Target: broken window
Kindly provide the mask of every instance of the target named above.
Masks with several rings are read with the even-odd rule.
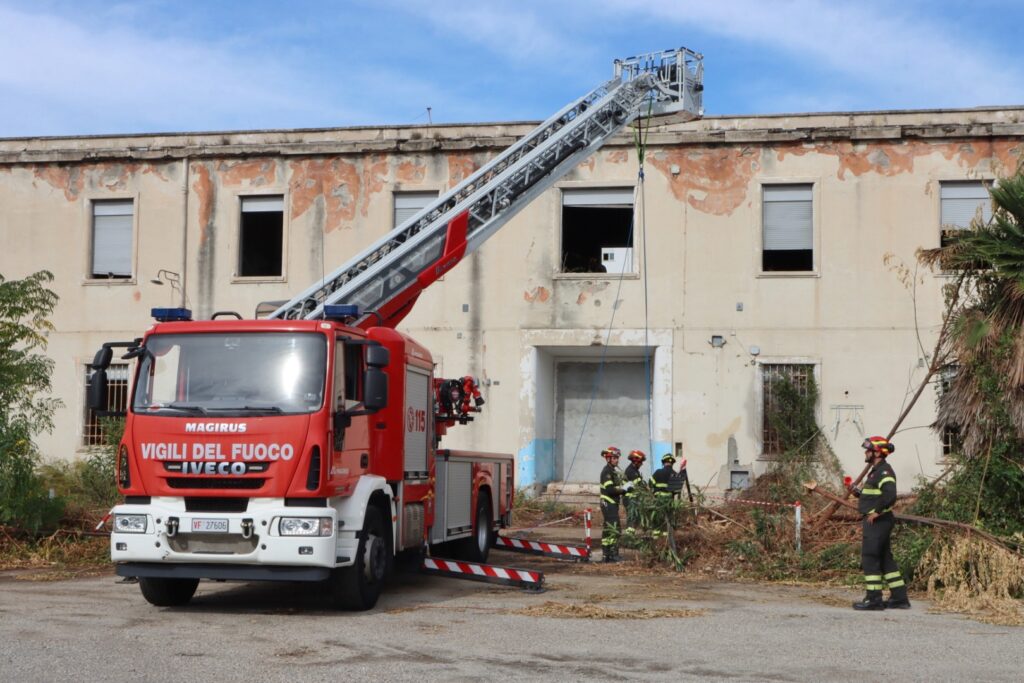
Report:
[[[940,183],[941,211],[940,226],[941,232],[940,245],[946,247],[957,232],[970,228],[972,223],[976,218],[987,223],[992,217],[992,205],[988,188],[983,181],[952,181]]]
[[[274,277],[283,275],[283,195],[272,196],[261,196],[241,197],[241,209],[239,243],[239,256],[238,277]]]
[[[763,185],[763,234],[762,271],[814,271],[812,204],[812,184],[791,184],[787,185]]]
[[[619,274],[636,272],[633,263],[633,188],[590,188],[586,189],[567,189],[562,191],[562,224],[561,273],[602,273]]]
[[[438,196],[438,192],[434,191],[418,191],[414,192],[395,192],[393,196],[394,198],[393,213],[393,227],[397,227],[418,213],[436,200]]]
[[[807,399],[813,378],[814,364],[761,364],[762,380],[762,455],[767,456],[780,456],[783,452],[783,445],[777,431],[771,427],[769,416],[784,407],[778,403],[778,393],[781,383],[787,381],[791,384],[800,398]]]
[[[125,200],[99,200],[92,202],[92,237],[91,278],[126,279],[132,277],[133,227],[133,199]]]
[[[127,410],[127,403],[129,380],[128,364],[113,363],[107,368],[108,392],[106,411],[123,412]],[[89,389],[94,371],[90,366],[85,365],[85,414],[83,428],[83,445],[88,447],[106,445],[106,439],[101,422],[101,416],[88,407],[88,401]]]

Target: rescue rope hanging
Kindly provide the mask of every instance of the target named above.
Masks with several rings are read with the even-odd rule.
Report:
[[[652,376],[650,357],[648,305],[648,285],[646,269],[646,232],[644,179],[646,148],[653,102],[651,101],[646,115],[640,115],[634,135],[634,143],[638,160],[637,184],[634,190],[634,206],[639,206],[639,210],[634,212],[630,222],[627,244],[633,245],[638,212],[640,216],[641,234],[641,259],[640,264],[643,286],[644,323],[644,370],[647,387],[647,420],[649,449],[653,446]],[[580,449],[583,436],[586,432],[596,395],[602,383],[612,329],[620,298],[624,274],[627,263],[623,260],[618,280],[618,285],[605,332],[601,355],[581,428],[568,466],[563,477],[563,482],[568,481]],[[562,488],[556,492],[553,502],[556,506],[562,493]],[[645,118],[648,122],[645,130],[644,123]]]

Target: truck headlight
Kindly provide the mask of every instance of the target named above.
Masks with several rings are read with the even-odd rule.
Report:
[[[331,536],[333,529],[333,520],[329,517],[281,517],[279,521],[278,529],[281,536]]]
[[[146,533],[148,526],[147,514],[116,514],[114,517],[114,531],[120,533]]]

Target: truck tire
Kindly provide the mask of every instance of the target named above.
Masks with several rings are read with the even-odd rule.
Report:
[[[489,494],[485,492],[478,495],[477,507],[474,522],[473,532],[471,536],[461,542],[458,551],[458,558],[473,562],[485,563],[488,558],[490,549],[494,541],[494,537],[491,500]]]
[[[334,608],[356,611],[365,611],[373,608],[378,600],[390,561],[390,549],[382,512],[378,507],[369,507],[366,512],[363,528],[359,533],[359,545],[353,565],[334,569],[329,580],[331,601]]]
[[[154,606],[169,607],[184,605],[193,597],[199,583],[199,579],[184,579],[145,577],[140,577],[139,581],[140,589],[145,599]]]

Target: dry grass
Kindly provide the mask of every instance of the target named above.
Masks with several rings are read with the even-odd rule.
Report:
[[[691,618],[705,615],[706,610],[698,609],[648,609],[644,608],[624,610],[611,609],[594,604],[563,603],[552,601],[547,601],[541,604],[507,612],[507,613],[525,616],[571,619],[642,619],[665,618]]]
[[[1014,597],[1024,593],[1024,558],[996,547],[979,539],[957,536],[935,543],[922,560],[922,570],[928,577],[928,593],[936,610],[966,614],[976,620],[1003,625],[1024,625],[1024,613],[1021,601]]]
[[[18,577],[24,580],[45,581],[109,573],[111,569],[109,554],[109,538],[105,536],[86,536],[77,532],[61,530],[41,539],[20,538],[6,530],[0,528],[0,570],[35,570]]]

